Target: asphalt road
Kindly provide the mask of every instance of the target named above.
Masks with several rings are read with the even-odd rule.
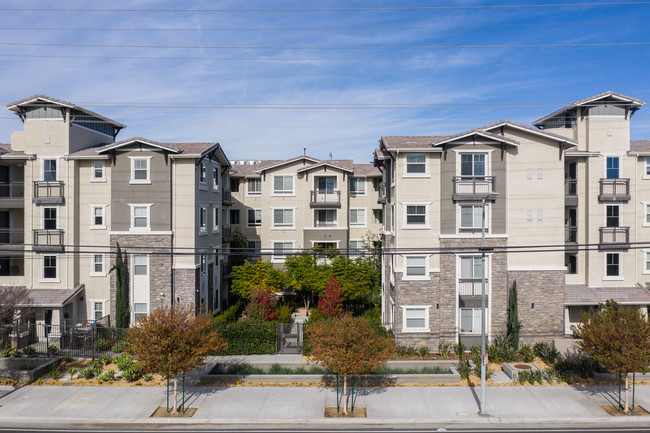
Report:
[[[600,428],[587,426],[581,427],[525,428],[506,428],[483,426],[476,428],[466,428],[462,427],[452,428],[433,427],[429,428],[415,428],[417,429],[395,427],[373,428],[352,428],[345,426],[323,429],[283,428],[276,426],[271,426],[267,429],[256,427],[255,428],[226,426],[219,428],[193,425],[185,427],[156,425],[149,428],[138,427],[134,428],[104,428],[72,426],[68,427],[62,426],[55,428],[7,428],[0,426],[0,433],[132,433],[149,433],[158,430],[168,433],[182,433],[196,431],[203,433],[226,433],[230,432],[237,433],[350,433],[436,433],[444,432],[463,433],[487,432],[494,433],[553,433],[558,432],[581,433],[650,433],[650,426],[641,428],[637,427],[621,428]]]

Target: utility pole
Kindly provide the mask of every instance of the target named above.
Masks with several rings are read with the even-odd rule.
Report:
[[[486,414],[485,405],[486,407],[486,364],[485,360],[486,352],[486,299],[485,268],[486,257],[485,252],[485,211],[487,196],[482,199],[482,226],[481,230],[482,234],[481,249],[482,270],[481,283],[482,287],[481,302],[481,383],[481,389],[480,412],[481,416]]]

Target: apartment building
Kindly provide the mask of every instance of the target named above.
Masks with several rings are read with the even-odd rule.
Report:
[[[281,266],[287,254],[297,251],[316,247],[345,250],[361,250],[370,233],[378,235],[382,226],[383,216],[382,206],[377,202],[380,173],[372,164],[354,164],[352,160],[321,160],[307,156],[301,156],[286,160],[234,161],[230,173],[233,206],[230,210],[230,224],[233,229],[238,228],[249,241],[249,246],[253,251],[252,259],[261,257]]]
[[[469,345],[480,343],[482,312],[483,271],[487,298],[486,331],[489,338],[505,332],[509,289],[516,280],[522,339],[533,341],[568,335],[579,320],[581,313],[609,299],[647,311],[650,295],[646,286],[650,273],[650,253],[636,244],[650,246],[650,141],[630,141],[630,118],[643,102],[611,91],[577,102],[533,123],[533,127],[506,120],[450,136],[400,136],[382,137],[373,162],[382,172],[380,195],[386,220],[382,230],[383,246],[398,253],[384,255],[382,268],[383,320],[402,343],[436,345],[441,340]],[[483,211],[485,215],[485,249],[482,245]]]
[[[115,260],[115,249],[118,242],[124,254],[132,322],[160,306],[174,303],[190,304],[202,311],[216,311],[220,309],[223,261],[222,240],[223,185],[228,182],[229,161],[218,143],[162,143],[139,137],[115,141],[124,125],[69,102],[38,95],[6,105],[23,121],[24,131],[13,132],[10,145],[3,145],[0,157],[0,217],[2,240],[0,263],[0,285],[27,287],[37,312],[30,322],[58,325],[68,320],[79,321],[96,320],[115,313],[115,274],[109,271]]]

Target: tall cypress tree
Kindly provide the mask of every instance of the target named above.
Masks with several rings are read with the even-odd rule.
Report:
[[[125,267],[120,246],[118,241],[117,246],[117,254],[115,263],[110,270],[110,272],[116,271],[116,284],[115,307],[116,314],[115,321],[115,326],[118,328],[129,328],[129,306],[127,294],[126,279]]]
[[[510,343],[515,350],[518,350],[519,340],[519,332],[521,328],[521,323],[518,318],[518,307],[517,298],[516,279],[512,285],[510,290],[508,307],[507,312],[507,336],[509,337]]]

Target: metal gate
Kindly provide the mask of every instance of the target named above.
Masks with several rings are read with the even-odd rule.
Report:
[[[300,354],[302,350],[303,341],[302,324],[298,323],[282,323],[277,324],[276,333],[276,353],[283,354]]]

